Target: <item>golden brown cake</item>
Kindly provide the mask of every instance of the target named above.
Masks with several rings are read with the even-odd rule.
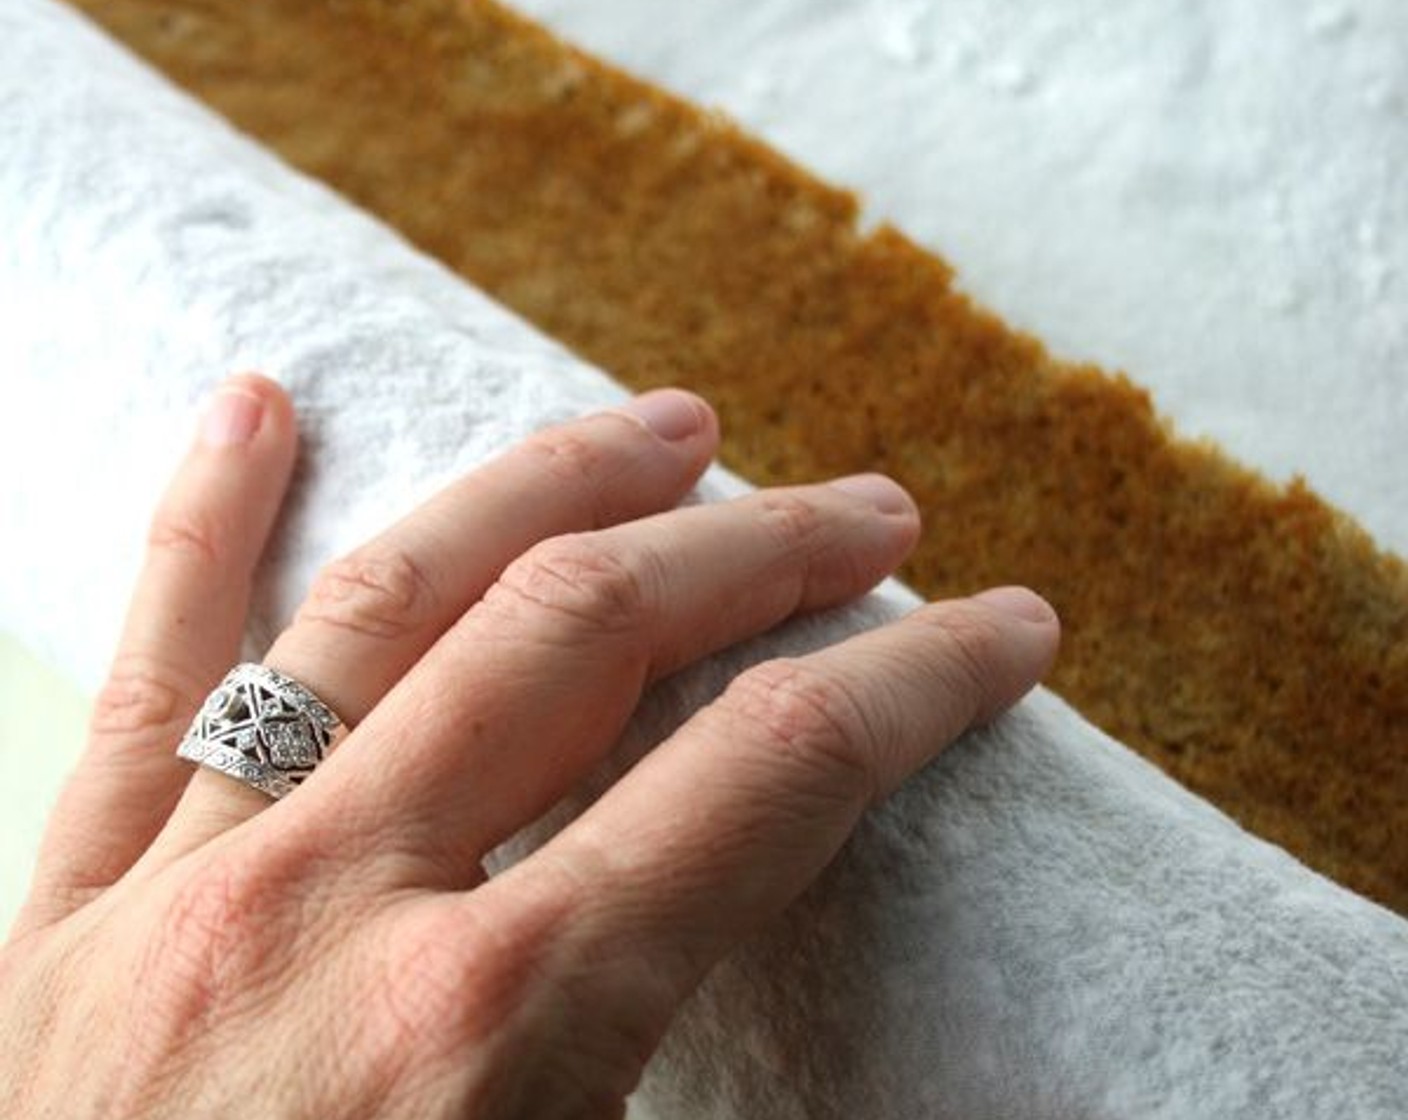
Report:
[[[927,515],[927,535],[904,576],[933,597],[997,582],[1027,582],[1052,598],[1066,622],[1066,645],[1051,683],[1088,716],[1255,831],[1347,885],[1408,914],[1408,570],[1299,483],[1279,489],[1210,447],[1177,440],[1130,381],[1059,361],[954,290],[948,267],[891,229],[859,233],[856,199],[813,178],[722,120],[593,60],[491,2],[469,0],[74,0],[111,31],[254,136],[398,228],[417,244],[632,387],[682,383],[712,399],[724,418],[726,462],[760,485],[872,468],[893,473],[916,494]]]

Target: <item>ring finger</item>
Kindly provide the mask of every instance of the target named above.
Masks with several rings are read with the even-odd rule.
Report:
[[[352,728],[521,553],[538,541],[563,533],[604,527],[676,505],[699,477],[717,446],[717,421],[701,399],[675,389],[641,395],[621,408],[542,431],[492,463],[453,484],[375,539],[325,568],[293,622],[272,647],[264,663],[307,685]],[[194,774],[186,792],[147,859],[159,863],[185,852],[269,806],[266,795],[203,767]]]

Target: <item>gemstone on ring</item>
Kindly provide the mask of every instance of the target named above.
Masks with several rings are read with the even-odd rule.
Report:
[[[343,729],[341,721],[311,691],[292,678],[260,664],[244,663],[233,668],[206,699],[176,751],[180,757],[240,780],[277,800],[301,783],[329,753]]]

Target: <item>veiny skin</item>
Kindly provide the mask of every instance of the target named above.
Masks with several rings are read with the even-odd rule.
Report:
[[[29,900],[0,956],[0,1115],[30,1118],[307,1117],[616,1118],[675,1010],[717,958],[798,895],[838,850],[861,813],[973,723],[989,719],[1024,695],[1052,664],[1060,630],[1054,611],[1031,591],[1009,587],[925,607],[893,624],[808,655],[753,667],[537,853],[486,883],[482,856],[540,814],[603,759],[650,681],[797,613],[850,601],[893,571],[919,537],[919,512],[900,486],[873,474],[675,511],[719,444],[716,415],[696,396],[669,390],[543,433],[457,483],[326,570],[266,660],[328,701],[354,729],[304,784],[276,804],[230,778],[183,764],[173,748],[202,699],[237,658],[251,578],[292,467],[296,437],[291,402],[274,383],[247,374],[225,383],[151,525],[149,553],[83,758],[52,816]]]

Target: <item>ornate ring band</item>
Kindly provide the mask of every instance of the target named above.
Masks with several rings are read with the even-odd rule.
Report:
[[[344,729],[338,717],[308,689],[288,676],[259,664],[243,662],[231,670],[206,700],[177,749],[178,756],[236,779],[278,800],[296,788],[328,754]]]

